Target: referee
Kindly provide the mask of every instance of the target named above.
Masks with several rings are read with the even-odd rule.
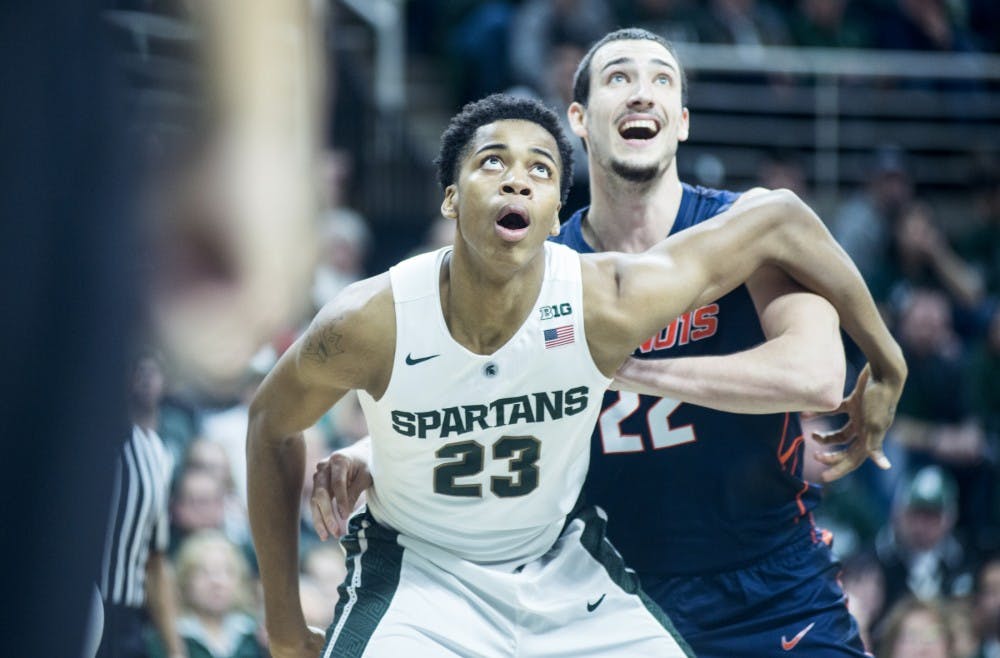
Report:
[[[146,619],[150,617],[171,657],[187,657],[186,647],[176,630],[176,601],[173,576],[166,554],[169,539],[167,505],[173,462],[156,431],[159,404],[164,390],[164,374],[159,358],[153,351],[144,351],[134,360],[130,375],[130,408],[133,424],[130,437],[124,442],[117,461],[108,528],[99,586],[104,606],[104,629],[97,658],[141,658],[148,655],[143,631]]]

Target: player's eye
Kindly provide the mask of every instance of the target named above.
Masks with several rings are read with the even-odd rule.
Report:
[[[666,74],[659,74],[655,79],[656,84],[667,86],[669,86],[672,84],[672,80],[670,76]]]
[[[482,160],[481,167],[484,169],[496,171],[503,169],[503,162],[497,155],[488,155]]]
[[[608,78],[608,82],[612,84],[619,84],[626,83],[628,80],[627,76],[621,72],[612,72]]]
[[[546,179],[551,178],[552,174],[550,167],[544,164],[540,163],[535,163],[531,168],[531,173],[535,175]]]

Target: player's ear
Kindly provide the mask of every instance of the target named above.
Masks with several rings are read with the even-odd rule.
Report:
[[[587,139],[587,131],[585,126],[586,108],[578,102],[575,101],[568,106],[567,115],[573,133],[583,139]]]
[[[678,127],[678,141],[682,142],[687,140],[689,135],[689,111],[687,107],[682,107],[682,110]]]
[[[449,219],[457,219],[458,215],[457,206],[458,208],[458,190],[456,185],[453,184],[446,187],[444,197],[440,210],[442,216]]]

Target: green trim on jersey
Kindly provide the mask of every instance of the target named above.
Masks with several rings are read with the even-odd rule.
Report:
[[[674,626],[668,615],[642,590],[637,574],[626,566],[621,556],[605,536],[607,523],[594,506],[585,506],[572,516],[584,522],[585,527],[580,539],[581,544],[593,558],[601,564],[612,581],[627,593],[638,596],[648,611],[670,634],[688,658],[696,658],[696,655]]]
[[[378,625],[388,610],[399,585],[403,550],[396,540],[399,533],[377,523],[370,513],[366,511],[350,520],[350,533],[340,540],[346,551],[347,574],[344,581],[338,588],[339,597],[333,620],[326,633],[326,643],[322,656],[335,656],[339,658],[358,658],[363,654]],[[340,628],[331,651],[330,644],[339,625]]]

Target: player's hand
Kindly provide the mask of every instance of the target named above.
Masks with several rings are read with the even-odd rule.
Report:
[[[330,536],[338,538],[347,533],[348,520],[362,494],[373,482],[367,463],[361,458],[341,450],[318,462],[313,478],[314,485],[310,503],[313,525],[320,539],[325,541]]]
[[[881,381],[871,377],[870,366],[866,365],[859,375],[854,389],[838,408],[828,413],[832,414],[847,413],[848,419],[844,426],[834,431],[813,433],[813,439],[831,450],[816,453],[815,459],[829,467],[821,473],[821,479],[826,483],[840,478],[854,470],[869,458],[882,470],[892,467],[882,448],[885,435],[893,421],[897,403],[902,392],[903,381],[895,382]]]
[[[325,634],[320,630],[309,626],[307,633],[296,642],[288,644],[283,644],[276,642],[272,639],[268,648],[272,658],[316,658],[321,655],[325,642]]]

